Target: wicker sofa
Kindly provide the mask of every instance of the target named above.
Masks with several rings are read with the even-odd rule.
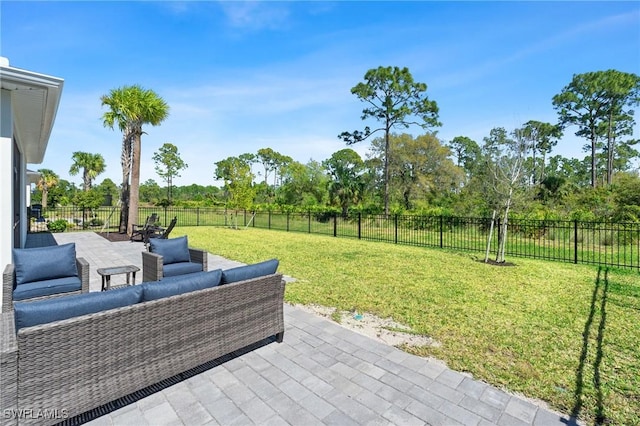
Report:
[[[0,321],[0,421],[4,424],[53,424],[93,409],[271,336],[281,343],[284,335],[283,304],[285,284],[281,274],[276,273],[250,278],[239,267],[220,273],[220,285],[149,300],[142,299],[138,303],[43,324],[24,327],[16,331],[19,312],[27,304],[29,309],[44,303],[61,303],[65,298],[76,307],[79,300],[100,298],[112,292],[116,298],[128,291],[145,296],[149,290],[161,290],[196,281],[197,275],[214,274],[218,271],[201,272],[101,293],[92,293],[15,305],[15,310],[2,313]]]

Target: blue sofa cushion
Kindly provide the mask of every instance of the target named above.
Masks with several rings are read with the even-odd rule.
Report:
[[[182,262],[190,262],[190,254],[188,248],[188,241],[187,236],[178,237],[178,238],[168,239],[162,239],[156,238],[150,240],[150,251],[162,256],[164,265]]]
[[[199,263],[191,262],[179,262],[177,263],[163,265],[163,276],[166,277],[179,276],[177,275],[189,274],[203,271],[203,265]]]
[[[222,272],[222,284],[224,284],[246,280],[275,273],[279,264],[278,259],[272,259],[266,261],[254,264],[242,266],[226,270]]]
[[[142,285],[143,291],[143,301],[149,301],[203,289],[214,287],[220,284],[222,273],[220,269],[210,271],[200,272],[184,275],[176,276],[154,282],[148,282]]]
[[[16,329],[47,323],[108,310],[130,305],[141,302],[143,290],[141,286],[130,286],[112,290],[105,292],[94,292],[30,302],[14,302]]]
[[[60,293],[65,293],[69,292],[80,291],[82,284],[80,278],[76,276],[77,277],[68,277],[25,283],[16,287],[13,292],[13,300],[17,301],[36,297],[47,296]]]
[[[16,286],[26,283],[66,277],[78,276],[76,261],[76,256],[75,243],[70,243],[57,246],[51,246],[38,248],[18,249],[13,249],[13,260],[15,268],[16,282]]]

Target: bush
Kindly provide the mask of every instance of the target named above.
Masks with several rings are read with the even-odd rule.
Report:
[[[98,218],[92,218],[90,221],[90,226],[100,226],[104,225],[104,221],[102,219]]]
[[[47,227],[49,231],[56,233],[61,232],[65,232],[69,223],[65,220],[63,219],[59,219],[52,222],[47,223]]]

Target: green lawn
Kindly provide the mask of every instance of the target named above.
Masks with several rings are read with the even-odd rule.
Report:
[[[191,245],[232,259],[250,263],[274,257],[280,260],[279,271],[298,279],[287,286],[286,300],[293,303],[312,303],[389,317],[441,342],[441,347],[408,348],[412,353],[442,359],[454,370],[470,372],[474,377],[497,386],[548,402],[552,408],[568,414],[577,413],[591,424],[600,421],[628,425],[640,425],[640,276],[635,272],[524,259],[509,259],[515,266],[491,266],[478,261],[475,254],[464,253],[304,234],[254,229],[235,230],[212,227],[179,227],[175,235],[187,234]]]

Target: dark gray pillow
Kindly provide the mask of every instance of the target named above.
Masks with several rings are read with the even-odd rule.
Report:
[[[142,285],[143,289],[143,301],[149,301],[203,289],[214,287],[220,284],[222,272],[220,269],[211,271],[201,272],[166,278],[160,281],[152,282],[148,282]]]
[[[163,256],[163,264],[170,264],[180,262],[190,262],[190,256],[188,248],[188,240],[186,235],[178,238],[168,239],[150,239],[150,252]]]
[[[142,299],[143,286],[129,286],[120,289],[116,289],[105,292],[94,292],[30,302],[14,302],[16,329],[47,323],[108,310],[139,303]]]
[[[15,267],[16,285],[50,279],[78,276],[76,261],[76,257],[75,242],[61,245],[37,248],[19,249],[13,249],[13,262]]]
[[[226,270],[222,272],[222,284],[224,284],[256,278],[262,276],[273,274],[276,272],[279,262],[277,259],[272,259],[266,261],[254,264],[242,266]]]

